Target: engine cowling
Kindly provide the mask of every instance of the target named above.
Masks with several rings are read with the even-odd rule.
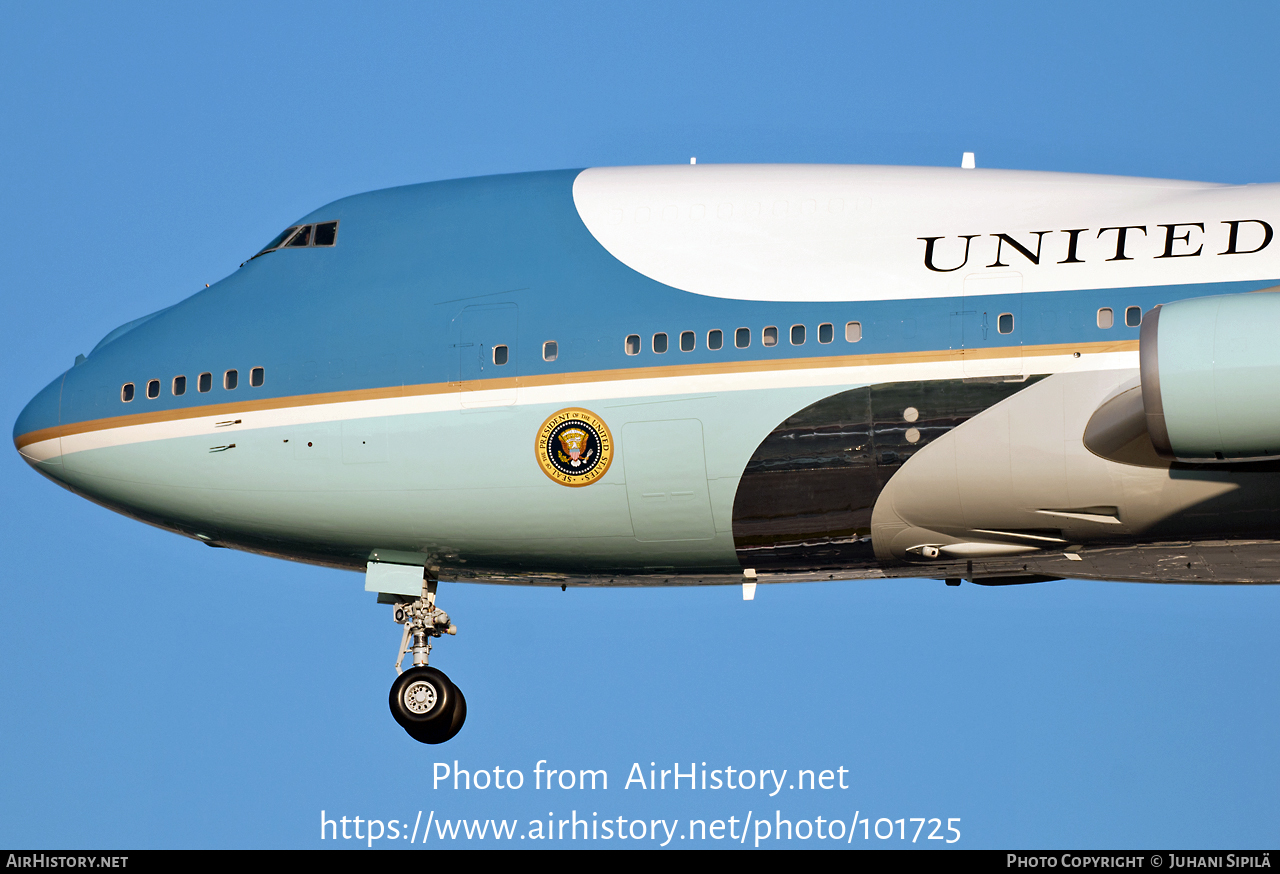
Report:
[[[1161,456],[1192,461],[1237,461],[1280,457],[1280,292],[1280,288],[1263,291],[1184,300],[1156,307],[1144,316],[1140,334],[1140,365],[1143,407],[1152,444]]]

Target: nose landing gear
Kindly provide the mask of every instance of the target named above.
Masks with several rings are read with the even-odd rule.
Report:
[[[392,715],[411,737],[423,743],[436,744],[449,740],[459,732],[466,718],[466,702],[461,692],[444,673],[427,665],[432,638],[457,633],[447,614],[435,606],[437,581],[426,580],[424,595],[415,601],[394,605],[394,621],[404,626],[399,655],[395,666],[399,675],[390,690],[389,704]],[[405,654],[412,652],[413,668],[401,671]]]

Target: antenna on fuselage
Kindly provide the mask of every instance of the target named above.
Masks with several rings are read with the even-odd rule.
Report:
[[[964,152],[962,158],[961,169],[976,169],[975,153],[973,152]]]

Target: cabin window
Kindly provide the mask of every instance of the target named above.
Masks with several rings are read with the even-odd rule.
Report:
[[[558,356],[558,343],[555,341],[546,341],[543,345],[543,349],[542,356],[544,361],[552,362],[556,360]]]
[[[723,346],[723,332],[718,329],[713,329],[707,333],[707,348],[710,350],[720,350]]]
[[[1127,327],[1140,327],[1142,319],[1142,311],[1140,307],[1136,306],[1129,306],[1125,312],[1125,323]]]
[[[693,351],[696,346],[696,334],[692,331],[683,331],[680,336],[680,350],[683,352]]]
[[[742,327],[736,330],[735,335],[735,346],[738,348],[749,348],[751,341],[751,332],[749,328]]]
[[[263,367],[255,367],[251,369],[250,378],[250,385],[253,387],[261,387],[264,383],[265,372]]]
[[[198,380],[198,391],[202,393],[210,392],[212,383],[212,375],[208,371],[199,375]]]
[[[1097,311],[1097,326],[1102,329],[1110,329],[1114,323],[1114,317],[1113,310],[1107,306]]]
[[[1009,334],[1013,332],[1014,326],[1014,316],[1010,313],[1004,313],[999,315],[997,325],[999,334]]]
[[[833,342],[834,336],[834,326],[830,323],[823,323],[818,326],[818,342],[821,344],[828,344]]]
[[[509,349],[507,345],[498,345],[493,348],[493,361],[495,365],[500,366],[505,365],[509,359]]]
[[[666,333],[654,333],[652,340],[652,348],[655,353],[660,354],[665,353],[668,348],[668,337]]]
[[[848,343],[859,343],[862,338],[862,327],[860,322],[856,321],[851,321],[846,323],[845,330],[845,338]]]
[[[767,347],[771,347],[777,345],[778,341],[778,330],[776,326],[768,326],[763,329],[762,334],[762,344]]]
[[[300,228],[288,242],[285,247],[305,247],[309,245],[311,237],[312,226],[307,225]]]
[[[186,376],[175,376],[172,383],[172,394],[175,396],[180,396],[186,393]]]
[[[322,223],[315,225],[313,240],[311,245],[318,246],[334,246],[336,243],[336,235],[338,222],[335,221]]]
[[[130,402],[133,400],[135,392],[135,387],[133,383],[127,383],[122,386],[121,393],[121,400],[126,403]]]
[[[157,379],[148,380],[146,393],[148,399],[157,399],[160,394],[160,381]]]
[[[793,325],[790,330],[790,339],[791,345],[796,346],[804,345],[806,338],[806,326],[802,324],[797,325]]]
[[[625,351],[627,355],[636,355],[640,353],[641,343],[639,335],[632,334],[627,336],[625,342]]]
[[[223,384],[225,390],[233,390],[237,388],[238,384],[238,371],[234,369],[225,370]]]

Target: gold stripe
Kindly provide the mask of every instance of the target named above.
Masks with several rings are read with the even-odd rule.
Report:
[[[1065,344],[1052,344],[1018,347],[997,347],[967,350],[938,350],[804,358],[643,367],[467,381],[467,390],[488,390],[595,383],[629,380],[892,365],[953,361],[1040,357],[1076,352],[1092,354],[1137,351],[1138,340]],[[109,429],[232,414],[361,401],[446,394],[463,390],[459,382],[447,382],[321,393],[211,405],[183,409],[125,415],[56,426],[26,433],[15,438],[17,449],[48,439]]]

